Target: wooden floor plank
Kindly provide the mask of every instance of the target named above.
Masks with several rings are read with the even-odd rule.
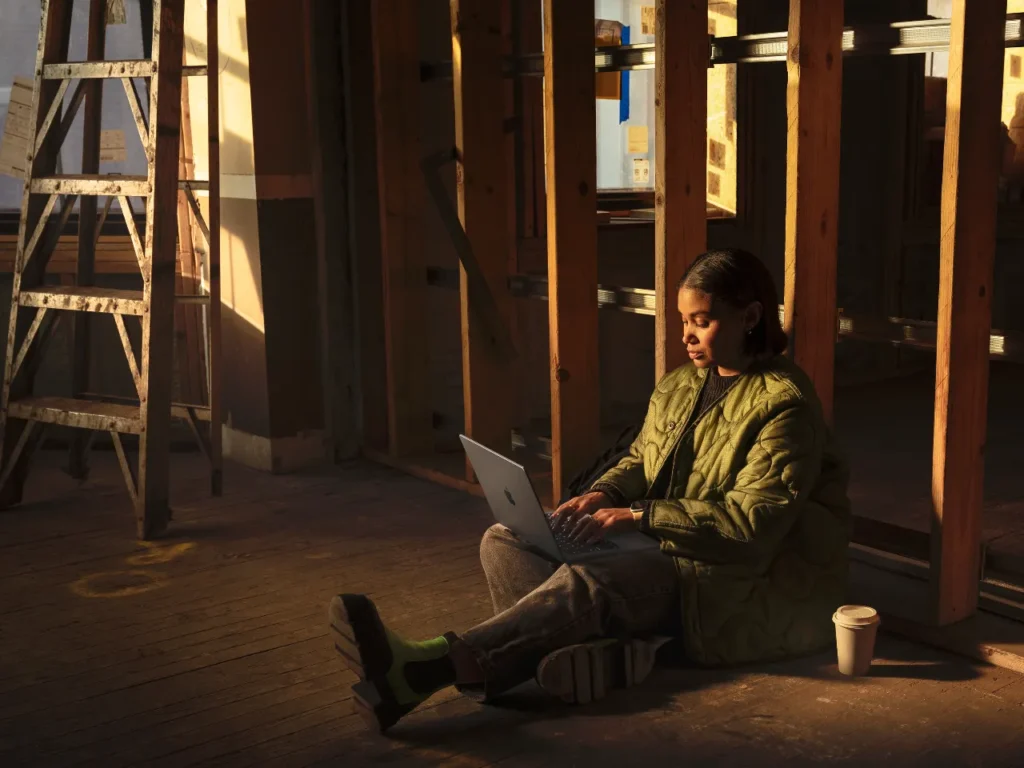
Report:
[[[1017,676],[883,636],[872,676],[853,682],[838,677],[832,655],[729,671],[663,668],[644,685],[581,710],[546,700],[532,683],[510,694],[504,707],[483,707],[449,689],[436,695],[383,738],[370,733],[352,709],[352,674],[335,654],[326,625],[326,601],[341,589],[371,592],[390,628],[415,640],[467,627],[491,615],[490,599],[478,560],[479,535],[492,520],[484,502],[367,464],[364,471],[343,468],[333,480],[315,479],[308,494],[296,478],[258,479],[262,490],[245,503],[207,508],[198,500],[175,521],[185,529],[212,520],[204,536],[191,533],[173,541],[196,541],[197,549],[172,561],[140,568],[170,575],[161,591],[122,599],[85,599],[71,592],[68,583],[96,567],[61,562],[78,553],[72,537],[57,537],[61,522],[82,513],[59,488],[35,522],[32,514],[0,516],[0,541],[10,524],[29,546],[37,590],[30,597],[0,587],[0,600],[22,606],[0,629],[0,765],[224,765],[465,766],[674,764],[683,753],[690,764],[797,764],[817,758],[856,763],[886,755],[895,763],[943,759],[1013,765],[1024,751],[1024,687]],[[100,511],[90,540],[105,569],[123,552],[136,553],[130,522]]]
[[[183,625],[180,612],[175,615],[163,614],[162,622],[156,615],[139,616],[133,624],[123,626],[114,642],[100,649],[87,638],[80,638],[79,645],[69,644],[65,649],[59,666],[70,667],[90,659],[92,669],[102,666],[100,658],[105,659],[107,664],[123,662],[123,654],[146,649],[151,642],[157,645],[152,650],[163,653],[180,645],[194,644],[202,633],[222,629],[246,620],[272,615],[280,608],[295,605],[296,591],[304,592],[310,577],[321,576],[327,584],[331,579],[332,568],[315,561],[300,574],[267,583],[267,590],[246,598],[233,598],[220,606],[220,610],[206,620],[193,613],[187,614],[188,622]],[[403,563],[412,563],[414,568],[423,562],[417,560],[393,562],[378,569],[372,578],[379,585],[392,584],[395,576],[401,573]],[[448,547],[450,555],[444,564],[445,568],[463,565],[471,569],[477,561],[476,548],[452,551]],[[59,629],[65,623],[44,627],[27,625],[25,635],[26,643],[40,632]],[[354,578],[349,585],[338,585],[334,588],[354,589],[362,585]],[[36,654],[46,654],[47,648],[35,642]],[[4,689],[6,675],[0,670],[0,690]],[[31,657],[34,653],[26,648],[21,658]],[[54,675],[59,670],[51,668],[48,672]],[[96,654],[98,649],[102,657],[82,654]],[[379,587],[374,592],[382,595]],[[387,586],[382,594],[389,593]]]
[[[149,740],[114,741],[111,750],[102,754],[95,765],[107,764],[161,766],[191,765],[230,751],[230,744],[241,739],[257,743],[264,736],[247,732],[257,729],[264,733],[295,717],[335,705],[339,705],[349,679],[339,670],[288,688],[258,702],[261,706],[251,706],[252,702],[220,710],[210,715],[176,721],[154,730]]]
[[[101,669],[90,669],[79,674],[5,691],[14,701],[9,707],[0,706],[0,720],[64,704],[84,701],[103,694],[157,680],[163,680],[193,669],[200,669],[271,648],[283,638],[291,638],[290,642],[297,642],[309,636],[326,636],[325,608],[330,592],[324,592],[316,608],[283,617],[274,617],[271,623],[213,641],[186,648],[163,663],[144,658]],[[454,577],[466,577],[478,580],[476,564],[457,573],[439,571],[440,579],[423,583],[425,587],[452,581]]]

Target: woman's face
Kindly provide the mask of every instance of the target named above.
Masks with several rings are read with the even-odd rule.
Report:
[[[678,308],[682,322],[682,340],[689,356],[697,368],[708,368],[715,366],[731,372],[742,370],[747,356],[745,349],[746,333],[760,321],[760,303],[753,303],[745,309],[737,309],[723,302],[714,302],[709,294],[683,286],[678,295]]]

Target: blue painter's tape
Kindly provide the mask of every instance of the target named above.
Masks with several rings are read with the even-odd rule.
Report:
[[[630,72],[627,70],[620,72],[621,82],[620,111],[619,118],[620,124],[629,120],[630,114]],[[621,41],[623,45],[628,45],[630,40],[630,26],[623,26]]]

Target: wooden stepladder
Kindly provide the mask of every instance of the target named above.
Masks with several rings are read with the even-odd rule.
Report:
[[[171,416],[187,419],[211,462],[211,483],[215,494],[220,492],[220,427],[216,361],[219,357],[219,186],[216,45],[210,45],[207,66],[183,68],[184,0],[142,0],[152,7],[152,58],[116,61],[104,59],[106,0],[90,0],[87,61],[68,62],[73,0],[43,0],[30,115],[37,132],[29,147],[14,269],[3,385],[0,394],[0,508],[20,503],[32,453],[50,424],[87,430],[73,442],[71,474],[86,474],[85,455],[96,431],[109,431],[133,502],[139,537],[149,538],[164,531],[170,518],[168,493]],[[205,292],[179,297],[183,302],[204,304],[207,331],[206,346],[209,405],[172,403],[179,189],[206,240]],[[99,174],[101,84],[108,78],[121,80],[147,161],[146,176]],[[179,178],[182,75],[210,75],[210,182]],[[102,314],[110,315],[120,338],[138,398],[107,397],[89,392],[89,327]],[[116,200],[137,256],[142,290],[116,289],[94,285],[95,240]],[[63,315],[73,318],[72,397],[33,396],[33,379],[48,339]],[[78,279],[75,285],[47,284],[46,265],[77,199],[79,203]],[[54,176],[62,143],[83,101],[85,110],[82,174]],[[138,435],[138,463],[133,467],[120,436]],[[205,222],[194,191],[210,189],[209,227]],[[208,0],[208,35],[217,41],[217,2]],[[144,200],[145,228],[140,233],[133,210],[132,198]],[[138,357],[129,330],[136,317],[142,328]],[[149,109],[144,111],[135,78],[147,84]],[[78,81],[65,114],[60,114],[71,82]],[[98,199],[106,198],[97,222]]]

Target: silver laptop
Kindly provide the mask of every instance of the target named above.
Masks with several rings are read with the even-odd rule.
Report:
[[[595,557],[647,549],[657,549],[659,544],[657,540],[638,531],[609,536],[594,545],[572,541],[565,533],[557,533],[551,529],[550,516],[544,510],[524,467],[464,435],[459,436],[496,520],[508,528],[520,538],[539,548],[555,560],[567,563],[574,563]]]

